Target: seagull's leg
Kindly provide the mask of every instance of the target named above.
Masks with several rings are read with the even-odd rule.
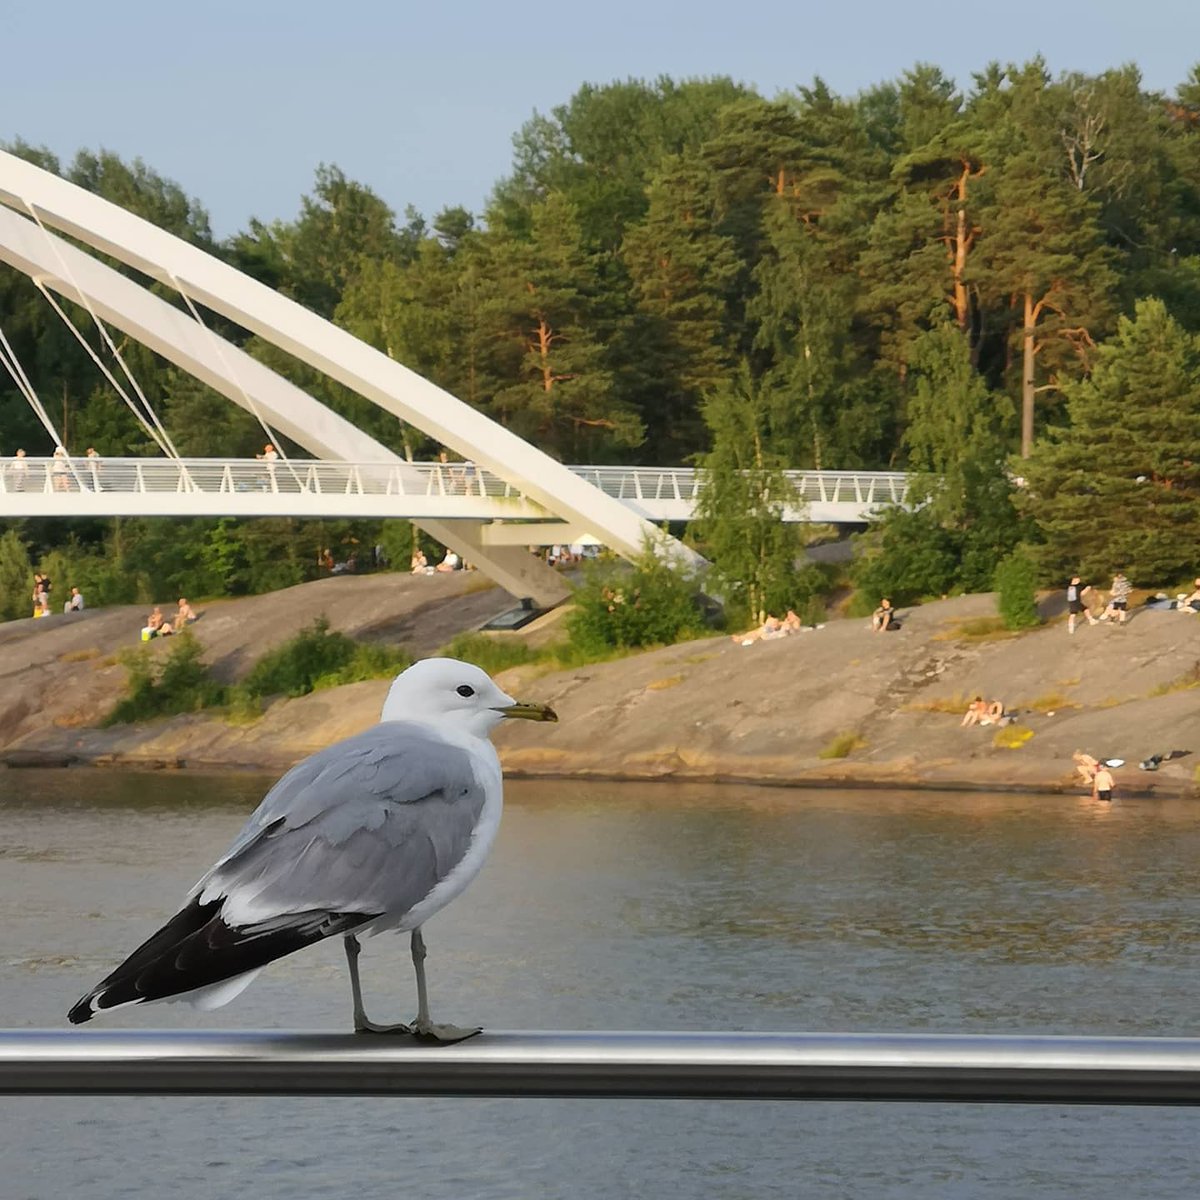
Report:
[[[416,980],[418,1000],[418,1013],[411,1030],[418,1038],[443,1043],[452,1043],[461,1041],[481,1033],[480,1027],[466,1028],[450,1025],[439,1025],[432,1022],[429,1012],[427,989],[424,967],[426,947],[419,927],[413,930],[411,938],[411,951]]]
[[[363,1004],[358,965],[358,960],[361,949],[360,942],[351,934],[344,937],[344,944],[352,990],[354,1031],[358,1033],[389,1033],[410,1034],[414,1031],[409,1025],[402,1023],[391,1025],[378,1025],[367,1018]]]

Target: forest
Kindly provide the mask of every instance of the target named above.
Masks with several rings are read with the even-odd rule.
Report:
[[[24,141],[6,147],[196,243],[352,332],[566,462],[707,465],[715,474],[800,468],[907,468],[920,474],[917,509],[888,514],[864,540],[859,586],[909,597],[990,586],[995,564],[1020,547],[1047,581],[1075,568],[1096,576],[1122,566],[1137,583],[1159,584],[1196,572],[1200,527],[1200,67],[1170,95],[1145,88],[1133,64],[1092,75],[1057,73],[1037,58],[1021,65],[991,64],[963,87],[926,63],[852,96],[838,96],[821,81],[768,99],[726,77],[591,84],[515,133],[511,174],[497,182],[484,211],[402,212],[332,165],[322,166],[293,219],[256,220],[228,239],[214,240],[203,205],[141,161],[82,149],[69,164]],[[28,562],[54,560],[107,601],[265,590],[309,577],[321,546],[358,540],[401,548],[409,533],[372,524],[131,520],[10,524],[0,543],[0,597]],[[104,456],[154,452],[146,433],[26,277],[0,267],[0,324],[73,455],[92,445]],[[254,418],[134,343],[121,350],[183,456],[253,455],[265,440]],[[427,458],[439,451],[421,433],[207,311],[204,320],[399,452]],[[0,379],[0,456],[53,449],[15,385]],[[739,512],[710,511],[695,533],[721,565],[722,516],[747,519]],[[750,557],[791,553],[764,521]],[[83,311],[67,307],[102,357],[108,352]],[[793,583],[763,580],[765,597]],[[746,574],[727,553],[726,575]]]

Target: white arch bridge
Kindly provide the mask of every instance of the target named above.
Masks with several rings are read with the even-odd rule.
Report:
[[[380,351],[207,252],[15,155],[0,151],[0,261],[28,276],[67,324],[164,454],[162,459],[108,460],[93,471],[85,459],[54,464],[32,459],[0,472],[0,517],[108,515],[112,514],[369,516],[409,518],[516,596],[549,607],[566,597],[563,578],[523,548],[536,541],[568,541],[586,535],[631,558],[650,542],[675,560],[703,565],[696,553],[660,531],[652,522],[689,519],[693,511],[697,481],[691,471],[567,467]],[[274,444],[281,434],[314,457],[310,460],[282,459],[275,463],[183,460],[118,351],[111,325],[251,413]],[[212,328],[201,307],[232,322],[435,439],[473,467],[454,476],[452,467],[411,464]],[[818,521],[861,521],[878,504],[903,499],[903,477],[817,473],[798,476],[798,492],[807,503],[790,515]],[[63,440],[0,329],[0,360],[55,442]],[[99,335],[100,354],[72,323],[59,297],[83,307]],[[180,308],[97,256],[104,255],[179,296]],[[107,363],[119,364],[128,381],[124,385]]]
[[[568,542],[595,535],[590,527],[564,522],[514,484],[475,464],[298,460],[143,458],[68,459],[26,458],[10,460],[0,472],[0,517],[163,516],[267,516],[467,520],[483,523],[482,544],[495,547]],[[862,523],[883,506],[904,503],[907,475],[891,472],[789,471],[797,501],[781,513],[784,521],[844,524]],[[694,469],[573,465],[566,470],[649,522],[694,520],[702,476]]]

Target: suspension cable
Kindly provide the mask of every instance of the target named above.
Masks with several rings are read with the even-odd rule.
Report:
[[[0,361],[14,381],[22,395],[51,437],[55,447],[65,445],[23,368],[2,327],[0,327]]]
[[[35,285],[108,381],[120,396],[145,431],[158,446],[166,457],[178,457],[171,445],[165,441],[153,424],[149,422],[112,372],[99,356],[53,295],[40,280],[34,279]]]
[[[224,369],[226,377],[234,383],[246,406],[255,418],[266,435],[268,444],[273,446],[297,484],[303,489],[302,482],[280,441],[279,437],[270,427],[253,398],[242,384],[239,377],[224,353],[224,340],[206,324],[182,281],[173,273],[169,273],[170,280],[183,299],[192,317],[208,336]]]
[[[106,344],[121,368],[126,378],[152,420],[162,439],[154,438],[167,455],[176,459],[180,457],[156,412],[127,365],[117,346],[83,290],[79,286],[55,239],[46,228],[32,202],[25,201],[26,208],[43,233],[52,249],[67,279],[80,301],[91,317]]]

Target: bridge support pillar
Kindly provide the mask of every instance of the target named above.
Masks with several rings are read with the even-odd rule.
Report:
[[[453,549],[464,561],[469,562],[517,599],[531,598],[538,608],[550,608],[562,603],[570,594],[570,589],[560,575],[534,554],[530,553],[526,545],[486,545],[482,533],[490,526],[485,522],[456,519],[452,520],[422,520],[417,522],[419,527],[441,543]]]

